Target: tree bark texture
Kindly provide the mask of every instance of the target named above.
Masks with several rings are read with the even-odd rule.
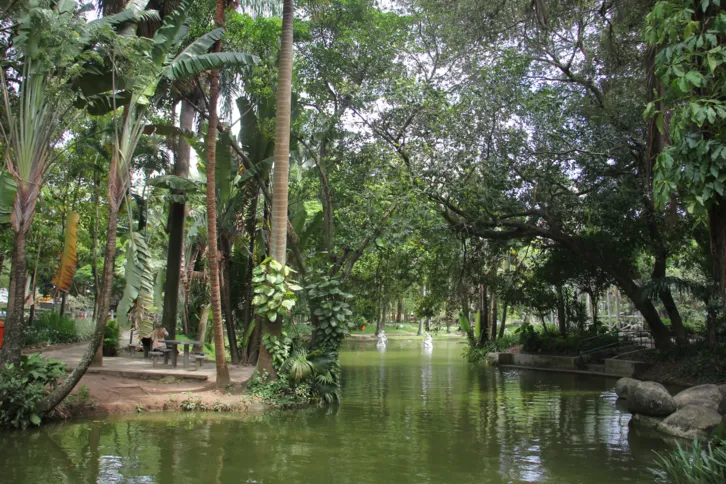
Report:
[[[207,255],[210,272],[210,293],[215,349],[216,377],[216,386],[221,389],[231,382],[226,357],[223,329],[221,304],[219,270],[219,258],[217,248],[217,219],[215,171],[216,167],[216,151],[218,116],[217,108],[219,95],[219,71],[210,71],[209,123],[206,141],[207,155],[207,165],[206,169],[207,181],[206,193],[207,207],[207,234],[208,238]],[[224,25],[224,0],[217,0],[215,24],[219,27]],[[221,52],[221,42],[217,41],[214,45],[214,52]]]
[[[178,314],[179,296],[185,233],[186,203],[171,200],[168,219],[169,243],[167,254],[166,279],[162,323],[169,333],[170,339],[176,339],[176,325]],[[188,178],[189,174],[190,152],[190,146],[181,135],[175,142],[176,156],[174,170],[174,175],[183,178]],[[185,99],[181,101],[180,116],[180,129],[187,131],[193,131],[195,114],[194,108],[190,101]],[[178,196],[184,193],[173,193]]]

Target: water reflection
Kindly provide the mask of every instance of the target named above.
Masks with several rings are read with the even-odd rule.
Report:
[[[101,420],[50,426],[32,432],[0,434],[0,469],[3,482],[96,482],[151,483],[212,482],[459,483],[554,482],[561,483],[650,482],[647,469],[652,459],[651,448],[662,448],[660,441],[628,432],[629,415],[615,407],[611,380],[543,372],[494,369],[467,365],[460,356],[462,346],[452,342],[437,342],[436,352],[423,352],[419,342],[408,343],[391,340],[385,353],[376,352],[375,342],[362,348],[358,342],[341,356],[344,370],[343,405],[273,413],[259,416],[142,415],[134,418]]]

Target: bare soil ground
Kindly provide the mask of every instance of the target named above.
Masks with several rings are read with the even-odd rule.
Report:
[[[86,374],[81,380],[65,408],[58,414],[63,417],[82,415],[93,416],[152,411],[164,411],[197,410],[248,412],[257,412],[263,409],[261,401],[244,392],[244,385],[237,384],[223,391],[216,390],[214,383],[179,380],[171,376],[158,379],[142,379],[100,374]]]

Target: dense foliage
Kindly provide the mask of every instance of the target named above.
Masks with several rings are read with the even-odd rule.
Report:
[[[36,404],[54,388],[65,374],[65,365],[60,362],[46,359],[37,354],[23,355],[19,366],[12,363],[3,365],[0,369],[0,427],[25,428],[30,425],[40,425],[41,419],[36,410]]]

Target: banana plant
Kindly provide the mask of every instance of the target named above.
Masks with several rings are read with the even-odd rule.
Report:
[[[246,65],[256,61],[255,57],[243,53],[209,55],[200,53],[209,49],[224,33],[218,29],[204,35],[180,52],[181,43],[187,32],[185,24],[190,3],[183,2],[179,9],[164,17],[163,23],[154,36],[151,43],[143,41],[130,42],[120,37],[115,38],[105,53],[111,60],[112,71],[91,83],[81,77],[76,84],[82,91],[80,101],[88,106],[106,106],[114,117],[114,140],[108,186],[109,211],[107,240],[102,281],[102,288],[95,332],[81,361],[66,380],[38,404],[37,409],[44,414],[53,409],[69,394],[92,363],[102,340],[109,312],[114,262],[116,253],[116,237],[119,209],[129,187],[135,150],[143,133],[149,108],[166,92],[161,82],[193,77],[213,68],[220,68],[228,64]],[[116,55],[129,45],[142,51],[131,52],[125,64],[135,67],[127,72],[119,71]],[[130,4],[136,9],[146,5],[142,1]],[[86,66],[86,72],[93,72],[94,60]],[[151,299],[143,298],[141,304],[148,304]],[[130,35],[126,28],[121,34]],[[104,80],[110,80],[110,84],[104,84]]]

